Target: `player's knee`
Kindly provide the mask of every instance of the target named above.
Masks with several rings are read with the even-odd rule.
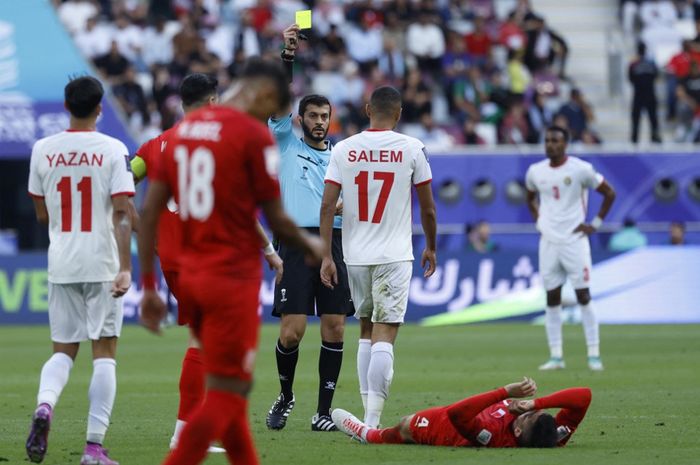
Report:
[[[344,330],[345,325],[343,320],[333,320],[329,321],[323,322],[322,326],[323,339],[330,342],[343,342]]]
[[[587,305],[591,300],[590,292],[587,288],[582,290],[576,290],[577,300],[580,305]]]
[[[299,345],[303,337],[304,332],[299,330],[295,328],[283,328],[280,333],[280,341],[285,348],[291,348]]]
[[[546,298],[547,302],[547,306],[552,307],[561,305],[561,295],[560,291],[555,290],[553,291],[548,291],[547,294]]]

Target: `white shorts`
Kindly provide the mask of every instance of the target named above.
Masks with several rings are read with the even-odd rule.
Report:
[[[410,260],[386,264],[361,266],[347,266],[350,290],[354,305],[356,318],[371,317],[372,323],[403,323],[407,307],[409,287],[412,274],[413,264]]]
[[[587,237],[583,237],[571,243],[561,244],[551,242],[543,238],[540,239],[539,250],[539,268],[544,287],[547,291],[555,289],[563,285],[568,277],[574,289],[590,288],[592,261],[589,241]]]
[[[77,283],[63,284],[49,283],[48,291],[49,311],[49,318],[52,341],[62,343],[71,343],[108,337],[119,336],[122,328],[123,313],[122,298],[114,298],[111,294],[112,282],[99,282],[95,283]]]

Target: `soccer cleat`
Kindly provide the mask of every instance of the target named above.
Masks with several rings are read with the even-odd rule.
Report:
[[[52,409],[47,403],[43,403],[37,407],[33,415],[31,429],[26,444],[26,450],[28,457],[31,462],[38,463],[42,462],[47,451],[48,439],[52,415]]]
[[[85,447],[83,455],[80,462],[80,465],[119,465],[119,463],[113,460],[108,457],[108,451],[98,444],[88,443]]]
[[[280,430],[284,428],[288,417],[295,405],[295,398],[293,395],[290,401],[286,402],[283,395],[280,394],[269,410],[266,419],[266,424],[269,429],[276,430]]]
[[[366,432],[369,428],[356,417],[349,412],[342,409],[333,409],[331,413],[332,420],[338,429],[351,437],[352,439],[364,444],[367,444],[366,436]]]
[[[600,358],[601,357],[588,357],[588,366],[591,371],[603,371],[604,367]]]
[[[539,366],[539,370],[543,371],[547,371],[565,369],[565,362],[560,358],[552,357],[545,363]]]
[[[334,423],[332,419],[329,415],[320,415],[317,413],[311,418],[311,431],[322,431],[326,432],[333,431],[337,431],[337,428]]]

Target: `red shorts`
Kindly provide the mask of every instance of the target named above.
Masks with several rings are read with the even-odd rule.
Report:
[[[181,301],[185,303],[190,312],[189,324],[201,345],[205,369],[208,374],[237,378],[246,381],[252,380],[260,324],[259,303],[260,279],[238,279],[219,276],[186,274],[180,275],[179,286]]]
[[[459,433],[450,420],[447,414],[447,407],[437,407],[417,412],[413,417],[410,424],[410,428],[412,439],[418,444],[432,445],[437,446],[467,447],[472,444]]]
[[[180,298],[180,294],[178,280],[179,272],[174,270],[162,270],[162,272],[168,288],[178,302],[178,325],[187,325],[191,316],[191,312]]]

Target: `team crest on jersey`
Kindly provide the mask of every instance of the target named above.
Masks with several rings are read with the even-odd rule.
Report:
[[[564,184],[568,186],[569,185],[571,185],[572,181],[572,179],[568,176],[564,178]]]
[[[485,446],[489,443],[492,437],[492,433],[486,429],[482,429],[479,433],[476,438],[479,443]]]

